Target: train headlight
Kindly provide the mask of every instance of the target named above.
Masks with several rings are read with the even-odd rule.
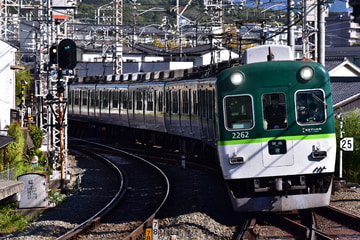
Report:
[[[314,72],[313,68],[309,66],[306,66],[302,68],[299,73],[301,80],[306,81],[308,81],[313,78],[314,74]]]
[[[230,79],[232,83],[232,84],[236,85],[240,85],[244,80],[245,77],[244,77],[243,73],[239,72],[233,72],[231,76],[230,75]]]

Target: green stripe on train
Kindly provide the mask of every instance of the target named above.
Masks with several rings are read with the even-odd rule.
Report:
[[[280,139],[284,139],[288,141],[299,140],[303,140],[322,139],[335,138],[335,133],[330,133],[326,134],[315,134],[305,135],[289,136],[269,137],[265,138],[245,139],[241,139],[222,141],[218,141],[218,146],[226,145],[245,144],[256,143],[267,142],[270,140]]]

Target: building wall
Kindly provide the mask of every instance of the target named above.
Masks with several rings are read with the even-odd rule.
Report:
[[[351,21],[350,13],[344,11],[340,16],[334,17],[326,17],[326,45],[331,46],[337,47],[342,46],[351,46],[355,44],[358,40],[360,36],[360,25]]]
[[[16,108],[15,103],[15,71],[10,69],[10,65],[15,65],[15,55],[16,49],[8,44],[0,40],[0,63],[1,61],[0,75],[0,130],[4,130],[7,125],[10,125],[10,110]]]

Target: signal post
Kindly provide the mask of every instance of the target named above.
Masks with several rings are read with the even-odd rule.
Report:
[[[61,173],[60,175],[61,189],[66,189],[66,167],[65,167],[67,160],[67,115],[66,111],[67,101],[67,94],[66,94],[68,79],[73,73],[73,69],[77,63],[76,49],[76,45],[74,41],[70,39],[62,39],[58,45],[53,45],[50,49],[49,60],[50,64],[55,64],[56,68],[57,78],[56,85],[57,101],[51,103],[55,105],[52,110],[56,118],[55,122],[56,122],[55,126],[51,127],[55,127],[58,132],[59,138],[59,142],[55,144],[55,162],[57,158],[60,163],[60,169]],[[52,100],[51,94],[47,99]],[[58,113],[56,113],[55,106],[57,109]]]

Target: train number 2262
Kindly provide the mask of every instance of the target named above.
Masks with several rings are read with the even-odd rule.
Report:
[[[243,132],[233,132],[232,135],[232,139],[240,139],[249,138],[249,132],[245,131]]]

